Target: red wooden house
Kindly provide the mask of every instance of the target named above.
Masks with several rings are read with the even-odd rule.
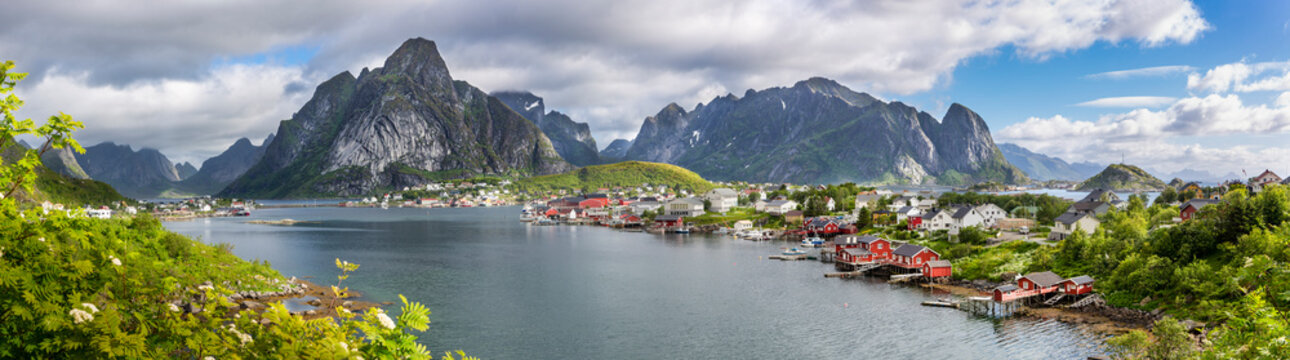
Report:
[[[923,220],[921,216],[912,216],[907,219],[907,230],[912,231],[918,229],[921,224]]]
[[[1218,203],[1218,200],[1204,199],[1194,199],[1183,204],[1180,210],[1180,219],[1184,221],[1190,220],[1201,208]]]
[[[654,218],[654,225],[661,226],[671,228],[679,227],[683,226],[683,217],[678,215],[660,215]]]
[[[836,234],[842,231],[839,224],[831,218],[820,217],[818,218],[813,218],[805,222],[804,229],[808,232],[818,234]]]
[[[922,270],[922,276],[928,278],[935,278],[948,277],[952,275],[952,267],[950,262],[946,260],[935,260],[924,263]]]
[[[892,249],[888,240],[873,236],[868,235],[862,236],[846,235],[834,239],[835,251],[837,261],[851,264],[864,263],[876,261],[884,261],[891,258]]]
[[[1064,280],[1060,283],[1059,287],[1062,292],[1068,295],[1077,295],[1089,293],[1093,290],[1094,279],[1092,277],[1085,275],[1084,275]]]
[[[599,198],[588,198],[583,200],[578,203],[578,207],[583,209],[594,208],[598,208],[607,207],[609,204],[609,199],[606,197]]]
[[[940,255],[933,250],[922,246],[910,244],[904,244],[894,250],[892,254],[891,264],[900,267],[908,269],[921,269],[924,264],[931,261],[940,260]]]
[[[996,302],[1006,302],[1014,300],[1018,297],[1019,288],[1012,284],[1006,284],[995,288],[992,292],[992,300]]]
[[[1053,292],[1058,290],[1058,286],[1064,279],[1051,271],[1049,271],[1031,273],[1021,277],[1017,281],[1017,286],[1024,292],[1036,294],[1043,294]]]

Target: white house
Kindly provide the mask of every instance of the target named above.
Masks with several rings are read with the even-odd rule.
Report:
[[[1093,213],[1068,212],[1063,214],[1056,219],[1055,224],[1050,233],[1049,239],[1062,240],[1069,236],[1077,229],[1091,235],[1101,223]]]
[[[675,215],[687,217],[699,216],[705,214],[703,201],[696,198],[689,197],[685,198],[680,198],[670,201],[665,204],[665,210],[667,215]]]
[[[918,206],[918,201],[914,196],[905,195],[893,199],[887,210],[892,211],[896,211],[906,206]]]
[[[104,208],[97,209],[87,208],[86,211],[86,215],[92,218],[105,219],[110,219],[112,215],[112,210]]]
[[[937,230],[950,230],[954,225],[954,220],[951,212],[943,209],[934,209],[922,215],[922,222],[919,226],[920,229],[932,231]]]
[[[883,195],[879,194],[875,191],[861,193],[856,195],[855,202],[855,211],[858,211],[863,208],[867,208],[876,204],[881,199]]]
[[[990,203],[989,203],[975,207],[975,211],[981,215],[984,219],[984,227],[992,227],[996,226],[998,221],[1008,217],[1008,213],[998,206]]]
[[[905,221],[912,217],[917,217],[922,215],[923,211],[917,207],[907,206],[899,209],[895,212],[896,216],[897,222]]]
[[[738,193],[733,190],[726,188],[719,188],[708,191],[703,197],[711,204],[711,211],[721,213],[727,212],[732,208],[738,205]]]
[[[770,202],[766,200],[759,200],[753,204],[754,209],[758,212],[762,212],[766,211],[767,204]]]
[[[733,230],[737,232],[752,229],[753,225],[752,221],[748,220],[739,220],[733,224]]]
[[[951,216],[953,223],[951,228],[960,229],[966,227],[981,227],[985,225],[985,218],[973,208],[969,206],[959,206],[952,209],[953,213]]]
[[[925,211],[935,207],[938,200],[930,198],[925,198],[927,199],[918,200],[916,206],[917,208]]]
[[[795,210],[799,204],[792,200],[775,200],[768,203],[765,208],[765,212],[774,215],[783,215],[788,212]]]

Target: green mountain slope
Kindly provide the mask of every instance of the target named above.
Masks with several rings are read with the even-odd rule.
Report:
[[[633,188],[644,184],[661,185],[698,192],[702,192],[715,188],[713,184],[693,172],[674,165],[635,161],[628,161],[611,164],[590,166],[560,174],[531,177],[514,182],[513,187],[521,191],[538,192],[556,190],[584,191],[594,191],[599,188],[629,187]]]
[[[76,207],[87,205],[103,205],[129,199],[119,193],[111,186],[103,182],[93,180],[72,178],[59,173],[44,166],[38,166],[34,190],[31,194],[19,189],[18,197],[38,202],[48,201]],[[10,145],[0,151],[0,161],[7,163],[21,157],[24,151],[35,151],[10,143]]]
[[[1149,190],[1159,190],[1169,186],[1137,166],[1122,164],[1111,164],[1100,173],[1086,180],[1077,186],[1076,190],[1083,191],[1090,191],[1096,189],[1106,189],[1116,191]]]

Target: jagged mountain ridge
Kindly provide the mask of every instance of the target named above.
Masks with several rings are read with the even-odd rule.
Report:
[[[177,186],[181,191],[197,194],[213,194],[218,192],[258,162],[263,156],[266,147],[274,138],[274,134],[270,134],[259,146],[252,144],[248,138],[241,138],[219,155],[205,160],[199,170],[189,177],[180,182]]]
[[[173,163],[164,155],[155,149],[145,148],[135,151],[128,145],[119,145],[112,142],[106,142],[85,148],[85,154],[74,154],[76,161],[92,179],[104,182],[110,185],[123,195],[134,198],[155,198],[180,179]]]
[[[604,160],[609,159],[619,159],[624,158],[632,145],[632,141],[625,139],[615,139],[604,149],[599,152],[599,156]]]
[[[319,85],[312,98],[292,118],[281,123],[275,139],[269,145],[260,161],[221,192],[220,196],[273,198],[364,195],[378,189],[412,186],[447,177],[458,177],[473,174],[503,174],[526,175],[558,173],[574,168],[559,156],[548,139],[537,126],[497,99],[463,81],[453,80],[433,41],[417,38],[404,42],[385,62],[383,67],[363,70],[357,78],[346,71]]]
[[[1038,181],[1059,180],[1078,181],[1092,177],[1102,170],[1104,166],[1089,162],[1069,163],[1062,159],[1033,152],[1016,144],[1006,143],[996,144],[1004,156],[1009,162],[1024,172],[1031,178]]]
[[[557,153],[568,162],[576,166],[588,166],[600,163],[598,148],[587,123],[575,122],[565,114],[553,110],[546,113],[544,99],[526,91],[497,91],[489,95],[497,98],[513,110],[538,126],[550,140]]]
[[[1028,181],[1025,175],[1007,162],[994,144],[988,128],[980,116],[960,104],[953,104],[941,121],[926,113],[899,102],[885,103],[867,94],[855,92],[831,80],[817,77],[802,81],[789,88],[779,87],[759,91],[749,90],[741,97],[725,95],[688,111],[673,103],[646,119],[626,155],[625,159],[669,163],[688,168],[709,179],[806,183],[831,183],[851,181],[866,183],[902,183],[959,185],[988,180],[1015,183]]]

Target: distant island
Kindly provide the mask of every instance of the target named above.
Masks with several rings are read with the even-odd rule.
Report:
[[[1097,189],[1105,189],[1115,191],[1136,191],[1140,190],[1155,191],[1165,189],[1168,185],[1137,166],[1125,164],[1112,164],[1096,175],[1082,182],[1075,189],[1079,191],[1091,191]]]

